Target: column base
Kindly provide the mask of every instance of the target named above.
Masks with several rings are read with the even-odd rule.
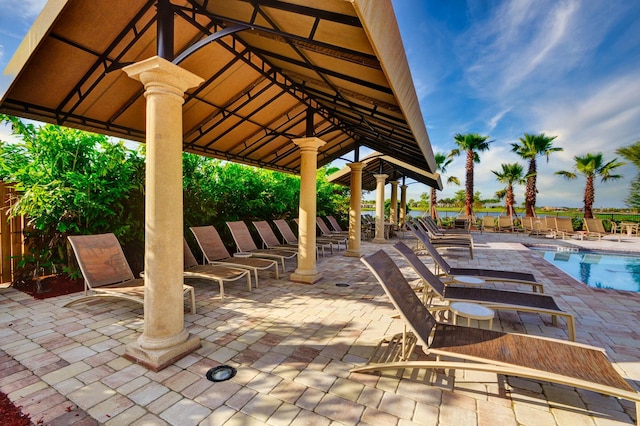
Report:
[[[155,372],[160,371],[201,347],[200,338],[189,333],[187,340],[172,347],[160,349],[150,349],[142,348],[137,341],[131,343],[126,346],[124,357],[133,362],[141,365]]]
[[[344,256],[349,257],[360,257],[362,256],[359,250],[354,250],[348,249],[344,255]]]
[[[387,240],[383,238],[375,238],[370,242],[378,244],[383,244],[387,243]]]
[[[290,281],[306,284],[312,284],[322,279],[322,274],[316,272],[308,273],[301,273],[297,271],[290,275]]]

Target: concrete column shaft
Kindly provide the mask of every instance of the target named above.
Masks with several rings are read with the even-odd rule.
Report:
[[[399,224],[402,225],[405,223],[406,219],[406,206],[407,200],[406,200],[407,185],[401,185],[400,187],[401,191],[400,204],[400,213]]]
[[[398,181],[390,181],[391,187],[390,211],[390,224],[397,224],[398,211],[397,207],[398,201]]]
[[[376,178],[376,225],[374,242],[382,242],[385,240],[384,233],[384,189],[386,178],[389,176],[385,174],[377,174],[373,176]]]
[[[362,175],[363,163],[358,162],[348,164],[351,170],[350,197],[349,226],[349,241],[346,256],[355,257],[360,257],[361,237],[361,205],[362,183]]]

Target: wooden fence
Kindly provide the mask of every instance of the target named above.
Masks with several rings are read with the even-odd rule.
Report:
[[[24,243],[23,229],[25,228],[25,221],[23,217],[19,217],[8,219],[8,213],[15,202],[15,191],[3,182],[0,182],[0,199],[2,203],[0,209],[0,254],[1,262],[0,271],[2,283],[13,282],[14,274],[17,264],[23,255],[27,253],[27,249]]]

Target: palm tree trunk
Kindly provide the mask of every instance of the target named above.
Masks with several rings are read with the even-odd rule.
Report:
[[[584,218],[593,218],[593,213],[592,208],[594,201],[595,197],[594,182],[594,176],[587,176],[587,180],[585,189],[584,200]]]
[[[507,189],[506,200],[506,204],[507,214],[509,217],[513,217],[514,209],[514,196],[513,189],[512,185],[508,185]]]
[[[529,164],[529,166],[527,182],[525,194],[525,217],[531,217],[535,216],[536,192],[537,192],[536,187],[536,162],[535,158],[531,158]]]
[[[466,167],[466,184],[465,205],[466,215],[469,216],[472,214],[473,197],[474,181],[473,183],[474,159],[474,154],[473,150],[467,150]]]
[[[437,198],[436,189],[432,187],[431,190],[431,215],[432,219],[437,220]]]

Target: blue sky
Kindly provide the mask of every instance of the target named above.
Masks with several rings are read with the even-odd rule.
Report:
[[[554,145],[564,148],[564,152],[553,154],[547,164],[544,158],[539,160],[538,206],[581,206],[585,179],[570,181],[552,174],[558,170],[572,168],[573,156],[603,151],[606,160],[614,159],[616,148],[629,145],[640,139],[640,1],[618,0],[392,0],[423,114],[434,152],[448,152],[454,147],[453,136],[457,133],[477,133],[490,136],[493,141],[490,151],[481,154],[481,162],[475,168],[475,189],[488,199],[501,187],[490,170],[499,170],[502,163],[520,161],[509,149],[525,132],[558,135]],[[0,68],[3,69],[44,4],[45,0],[0,0]],[[634,166],[628,165],[620,169],[625,179],[596,185],[596,207],[623,207],[631,180],[638,173]],[[457,157],[445,176],[456,176],[464,181],[464,157]],[[420,184],[409,185],[409,198],[417,198],[429,188]],[[446,186],[439,197],[448,197],[463,187]],[[0,93],[4,93],[10,82],[10,76],[1,75]],[[522,203],[524,187],[516,187],[516,202]],[[0,128],[0,139],[6,139],[7,130]]]

